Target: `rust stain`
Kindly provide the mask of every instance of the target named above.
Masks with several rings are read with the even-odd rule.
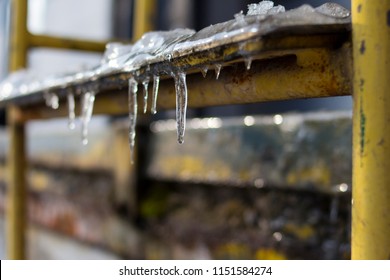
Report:
[[[359,4],[357,8],[357,12],[360,13],[362,9],[362,4]]]

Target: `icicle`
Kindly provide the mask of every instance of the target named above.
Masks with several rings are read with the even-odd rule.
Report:
[[[128,94],[129,118],[129,143],[130,149],[131,163],[135,162],[134,161],[134,149],[135,143],[136,129],[137,113],[138,107],[137,103],[137,99],[138,83],[133,77],[129,79],[128,83],[129,87]]]
[[[203,76],[205,78],[207,74],[208,70],[208,66],[202,66],[200,69]]]
[[[73,130],[75,127],[75,102],[74,95],[72,92],[68,92],[67,96],[68,108],[68,125],[69,129]]]
[[[45,92],[44,95],[45,102],[47,106],[53,109],[58,109],[59,107],[59,99],[57,95],[53,93]]]
[[[156,108],[157,104],[157,102],[159,86],[160,77],[158,75],[154,75],[153,78],[153,92],[152,101],[151,112],[152,114],[156,114],[157,112]]]
[[[180,144],[184,143],[184,138],[186,121],[187,99],[187,94],[186,75],[184,72],[180,72],[176,75],[174,75],[176,95],[176,113],[177,131],[177,135],[178,143]]]
[[[82,108],[81,115],[82,135],[82,141],[83,145],[87,145],[88,143],[88,125],[91,119],[93,110],[93,107],[95,99],[95,93],[93,92],[86,92],[82,97]]]
[[[216,80],[218,80],[222,67],[222,65],[220,64],[215,64],[215,68]]]
[[[148,87],[150,79],[148,76],[142,83],[143,85],[143,95],[144,93],[143,97],[144,101],[143,113],[145,114],[147,110],[148,93]]]
[[[245,65],[247,70],[249,71],[251,69],[252,59],[251,57],[247,57],[249,58],[245,58]]]

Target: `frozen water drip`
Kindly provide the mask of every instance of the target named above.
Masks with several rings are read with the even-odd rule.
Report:
[[[47,92],[45,92],[44,95],[45,102],[47,106],[55,110],[59,108],[59,98],[56,94]]]
[[[177,134],[177,139],[179,144],[185,143],[184,142],[184,138],[186,122],[186,117],[187,105],[188,95],[186,81],[186,75],[184,72],[180,72],[174,75],[174,76],[176,95],[176,112]]]
[[[208,66],[202,66],[200,69],[201,72],[204,78],[206,77],[208,70]]]
[[[159,86],[160,78],[158,75],[154,75],[153,78],[153,90],[152,101],[151,112],[152,114],[156,114],[157,112],[156,108],[157,106],[157,102]]]
[[[150,79],[148,76],[142,83],[143,85],[143,98],[144,102],[143,113],[145,114],[147,110],[148,98],[148,87]]]
[[[216,80],[218,80],[218,78],[219,78],[222,67],[222,65],[220,64],[215,64],[215,70]]]
[[[87,146],[88,142],[88,126],[92,116],[93,109],[95,98],[95,93],[93,92],[87,92],[83,94],[82,99],[81,123],[82,127],[82,144]]]
[[[251,69],[252,59],[253,58],[247,57],[249,58],[245,58],[245,65],[247,70],[249,71]]]
[[[135,162],[134,161],[134,151],[136,132],[137,110],[138,110],[137,99],[138,84],[136,80],[132,77],[131,77],[128,82],[128,95],[129,117],[129,139],[130,153],[131,163]]]
[[[75,102],[74,95],[72,92],[68,92],[67,96],[68,110],[68,126],[71,130],[75,129]]]

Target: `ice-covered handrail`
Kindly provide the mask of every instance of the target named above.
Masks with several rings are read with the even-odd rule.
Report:
[[[328,3],[316,8],[306,5],[287,11],[281,5],[275,6],[272,1],[263,1],[257,4],[249,4],[246,16],[242,11],[236,14],[232,20],[207,27],[198,32],[188,29],[178,29],[170,31],[151,32],[147,33],[135,44],[109,43],[99,65],[85,71],[48,77],[40,76],[28,70],[24,70],[13,73],[0,84],[0,104],[6,102],[36,93],[42,93],[47,105],[54,109],[59,107],[59,98],[56,93],[61,89],[66,89],[69,114],[69,127],[74,128],[75,111],[74,100],[76,94],[80,95],[81,105],[82,143],[87,144],[88,124],[92,114],[95,97],[101,91],[99,80],[114,74],[127,73],[129,78],[129,117],[130,121],[129,142],[132,151],[135,143],[135,131],[137,115],[137,94],[142,92],[144,102],[142,111],[146,113],[150,80],[153,81],[153,87],[151,112],[156,114],[156,106],[160,77],[162,75],[172,76],[175,82],[176,96],[176,108],[178,142],[183,143],[184,139],[187,99],[186,72],[193,68],[200,69],[203,75],[207,73],[208,65],[185,65],[177,66],[173,60],[228,44],[242,42],[251,38],[259,37],[287,27],[345,24],[350,22],[350,12],[338,4]],[[213,61],[217,80],[222,67],[221,61]],[[246,68],[250,70],[252,58],[245,56]],[[140,83],[143,87],[143,91],[137,90]],[[140,69],[147,67],[142,73]],[[153,66],[161,64],[158,68]]]

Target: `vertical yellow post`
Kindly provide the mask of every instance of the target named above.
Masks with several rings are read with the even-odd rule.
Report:
[[[144,33],[150,31],[154,30],[155,22],[157,0],[135,0],[134,12],[133,31],[133,37],[134,41],[140,39]]]
[[[353,94],[354,102],[353,133],[353,194],[352,217],[352,259],[390,259],[390,0],[352,0],[352,7],[353,51],[354,73],[354,90]]]
[[[7,254],[9,259],[22,259],[26,258],[26,242],[25,238],[27,218],[26,217],[26,206],[27,202],[26,195],[26,181],[25,177],[26,173],[25,136],[25,127],[24,123],[19,123],[17,120],[20,115],[20,108],[11,105],[7,110],[7,115],[10,143],[8,158],[8,185],[6,219],[7,225]],[[15,71],[26,66],[26,61],[28,44],[27,19],[27,0],[12,0],[11,11],[12,14],[11,21],[10,71]]]
[[[7,249],[8,259],[25,259],[26,257],[25,251],[26,243],[25,237],[26,229],[26,206],[27,202],[26,177],[25,179],[26,167],[25,140],[25,128],[23,123],[18,123],[17,119],[20,114],[20,109],[14,106],[12,106],[7,109],[8,129],[10,140],[10,144],[8,158],[8,177],[7,200],[7,210],[6,214],[7,230]]]
[[[10,71],[15,71],[22,68],[26,67],[27,56],[28,42],[27,17],[27,0],[12,0],[11,5],[11,22],[10,55]]]

